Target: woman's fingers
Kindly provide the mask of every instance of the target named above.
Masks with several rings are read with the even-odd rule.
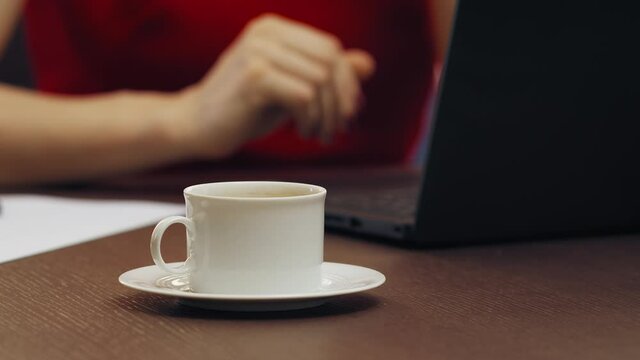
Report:
[[[336,132],[347,130],[349,120],[357,113],[360,94],[360,81],[369,78],[375,69],[375,63],[370,55],[362,50],[354,50],[344,51],[339,41],[332,35],[304,24],[275,15],[264,15],[251,22],[245,35],[246,46],[250,52],[250,56],[262,57],[273,69],[273,73],[265,78],[264,90],[270,92],[270,98],[289,111],[296,119],[298,130],[303,137],[315,136],[326,142],[330,141]]]
[[[355,72],[344,56],[339,62],[334,73],[334,84],[335,90],[339,104],[339,111],[340,115],[337,122],[337,131],[344,132],[348,129],[348,124],[355,115],[358,109],[358,105],[357,104],[361,95],[360,84]]]
[[[259,38],[248,40],[246,46],[251,53],[251,56],[263,56],[276,67],[283,71],[303,79],[313,84],[320,85],[324,84],[329,78],[329,69],[325,65],[298,53],[285,48],[275,42]]]
[[[352,121],[359,110],[359,103],[362,96],[361,82],[369,78],[375,70],[375,62],[370,54],[362,50],[355,49],[346,51],[339,59],[334,69],[332,78],[335,95],[338,103],[338,115],[335,119],[335,125],[327,129],[342,132],[347,130],[351,121]]]
[[[331,83],[320,89],[319,98],[321,109],[321,126],[319,127],[317,136],[324,143],[330,143],[336,129],[336,125],[339,120],[338,105],[338,99]]]
[[[374,58],[367,52],[363,50],[355,49],[350,49],[345,52],[345,57],[347,61],[354,71],[357,76],[359,80],[366,80],[370,78],[375,71],[375,67],[376,67]]]
[[[264,70],[263,74],[258,76],[258,80],[257,85],[267,104],[273,104],[278,105],[286,110],[291,114],[298,118],[305,118],[309,104],[316,97],[314,87],[307,82],[297,77],[273,67]],[[270,67],[266,64],[261,66]],[[259,69],[253,71],[263,71]]]
[[[250,26],[252,32],[259,36],[274,40],[284,46],[295,50],[307,56],[329,65],[333,63],[337,56],[341,55],[342,49],[340,42],[335,36],[305,24],[273,14],[267,14],[261,16],[254,20]]]

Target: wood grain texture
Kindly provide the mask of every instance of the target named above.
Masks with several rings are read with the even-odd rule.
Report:
[[[411,250],[329,234],[326,241],[325,260],[356,264],[379,270],[387,276],[387,284],[368,293],[341,297],[315,309],[278,313],[237,314],[194,309],[178,304],[175,299],[140,293],[120,285],[116,279],[124,271],[152,263],[148,249],[151,227],[0,265],[0,359],[353,359],[640,359],[640,236],[631,236],[530,243],[504,244],[433,250]],[[180,260],[184,255],[183,229],[176,227],[168,231],[163,250],[169,260]]]

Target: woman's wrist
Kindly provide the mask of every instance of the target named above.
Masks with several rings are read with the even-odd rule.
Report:
[[[144,92],[123,95],[123,109],[130,109],[126,117],[134,116],[140,121],[138,130],[132,129],[133,132],[144,133],[142,141],[146,141],[156,143],[155,148],[159,151],[158,156],[164,156],[170,161],[182,160],[197,156],[197,151],[193,116],[194,110],[192,94],[187,90],[172,93]]]
[[[234,148],[228,146],[230,136],[225,126],[221,126],[215,114],[204,115],[202,109],[202,102],[201,86],[193,85],[175,93],[168,95],[170,98],[163,108],[162,121],[165,125],[167,141],[182,151],[187,157],[209,159],[222,159],[227,157],[233,152]]]
[[[154,116],[162,125],[162,137],[167,146],[175,151],[180,157],[189,158],[197,156],[197,131],[194,126],[195,122],[195,116],[194,95],[192,89],[187,89],[172,93],[159,95],[162,104],[158,109]]]

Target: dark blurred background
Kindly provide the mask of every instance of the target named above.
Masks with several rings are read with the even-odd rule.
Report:
[[[23,24],[19,23],[6,50],[5,49],[4,55],[0,57],[0,82],[6,83],[18,86],[27,87],[33,87],[33,80],[31,75],[25,40],[25,33]]]

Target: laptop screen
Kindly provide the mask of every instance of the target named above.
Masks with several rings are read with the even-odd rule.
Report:
[[[633,2],[588,1],[524,1],[496,0],[480,1],[460,0],[432,129],[419,217],[419,236],[434,241],[468,241],[640,230],[640,125],[640,113],[637,39],[640,28]]]

